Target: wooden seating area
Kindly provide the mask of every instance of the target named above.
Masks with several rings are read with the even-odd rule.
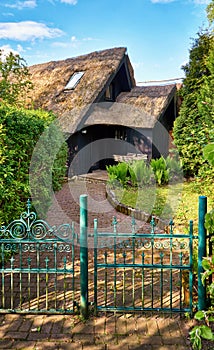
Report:
[[[142,160],[147,161],[148,159],[148,158],[147,154],[139,153],[127,153],[127,155],[118,155],[114,154],[113,157],[116,162],[131,162],[137,160]]]

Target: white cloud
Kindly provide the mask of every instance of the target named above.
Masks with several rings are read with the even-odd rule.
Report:
[[[21,10],[25,8],[35,8],[37,6],[37,2],[36,1],[38,0],[27,0],[23,1],[17,1],[13,4],[5,4],[5,7],[19,9],[17,10]]]
[[[53,46],[51,47],[67,48],[67,49],[71,48],[75,48],[79,47],[80,48],[84,43],[84,46],[93,41],[94,42],[99,41],[99,39],[93,38],[92,37],[78,38],[74,35],[70,37],[70,41],[64,42],[62,42],[56,41],[51,44]]]
[[[14,14],[10,12],[3,12],[2,15],[6,17],[14,17]]]
[[[193,0],[194,3],[197,4],[201,5],[206,4],[206,5],[210,3],[210,0]]]
[[[206,5],[210,3],[210,0],[186,0],[189,1],[197,5],[201,5],[206,4]],[[158,3],[161,4],[165,4],[177,1],[179,0],[150,0],[151,2],[155,4],[155,3],[158,4]]]
[[[151,0],[152,3],[170,3],[175,1],[177,0]]]
[[[77,4],[77,0],[60,0],[61,3],[65,3],[71,5],[76,5]]]
[[[25,52],[24,48],[19,44],[17,46],[17,50],[19,53],[24,52]]]
[[[82,39],[84,41],[96,41],[98,40],[91,37],[87,37]]]
[[[13,53],[15,55],[20,54],[19,50],[16,50],[12,49],[12,47],[11,46],[7,44],[8,45],[4,45],[0,47],[1,53],[2,51],[1,59],[4,61],[7,56],[11,53]]]
[[[50,46],[54,47],[65,48],[69,48],[71,45],[70,41],[69,43],[67,42],[55,42]]]
[[[48,2],[49,2],[53,5],[55,5],[56,2],[59,1],[57,2],[64,3],[70,5],[76,5],[78,1],[76,0],[48,0]]]
[[[48,27],[44,24],[32,21],[24,21],[20,22],[16,22],[0,23],[0,39],[4,39],[20,41],[26,41],[31,40],[48,38],[49,39],[62,36],[64,34],[60,29],[54,28],[50,28]]]

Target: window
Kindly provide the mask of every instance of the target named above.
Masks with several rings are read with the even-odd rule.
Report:
[[[65,87],[65,90],[70,90],[75,89],[75,88],[78,84],[80,80],[84,74],[84,72],[77,72],[75,73],[74,73]]]
[[[105,100],[110,101],[114,100],[113,99],[113,86],[111,83],[107,88],[105,92]]]
[[[127,133],[125,129],[115,129],[115,139],[118,139],[127,141]]]

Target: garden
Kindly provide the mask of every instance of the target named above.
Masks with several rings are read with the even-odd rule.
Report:
[[[171,152],[171,156],[153,159],[148,164],[144,160],[118,164],[107,168],[109,176],[108,185],[114,193],[118,201],[126,206],[137,209],[167,221],[173,218],[175,233],[181,231],[187,234],[189,219],[194,221],[194,234],[197,234],[198,206],[198,196],[203,195],[208,197],[208,212],[205,218],[205,226],[212,241],[214,230],[214,126],[214,40],[212,27],[214,18],[214,3],[212,0],[207,8],[207,15],[211,26],[205,30],[200,30],[193,42],[189,55],[189,62],[183,66],[185,77],[179,93],[182,103],[179,109],[179,114],[175,121],[173,131],[174,144],[176,149]],[[44,139],[42,151],[43,162],[40,162],[40,154],[34,165],[33,172],[37,173],[38,182],[30,185],[39,189],[44,204],[43,211],[47,211],[51,203],[51,191],[46,187],[51,176],[54,191],[59,190],[63,184],[66,174],[67,146],[55,132],[57,128],[57,117],[51,113],[40,110],[35,110],[33,106],[29,104],[28,95],[29,90],[33,89],[25,62],[19,55],[10,54],[5,60],[0,50],[0,208],[0,227],[18,216],[24,211],[26,201],[30,196],[29,169],[34,149],[41,135],[47,130],[48,139]],[[206,310],[196,310],[195,317],[198,323],[190,332],[193,349],[213,349],[214,299],[214,257],[212,252],[203,259],[203,266],[202,283],[206,284],[208,304]],[[58,152],[54,162],[50,156],[52,148],[57,148]],[[44,162],[49,170],[52,165],[52,171],[44,172]]]
[[[194,232],[198,235],[198,197],[205,194],[209,199],[209,203],[208,212],[205,217],[205,227],[212,236],[214,229],[214,199],[214,187],[213,178],[207,175],[206,179],[201,177],[196,177],[193,179],[184,179],[181,160],[167,156],[166,160],[162,157],[156,160],[154,158],[149,164],[142,160],[126,163],[120,163],[116,165],[107,167],[108,175],[109,176],[108,185],[118,201],[126,206],[141,210],[157,217],[162,217],[169,222],[170,218],[173,220],[175,226],[174,233],[185,232],[188,234],[190,219],[196,224]],[[194,327],[190,333],[193,349],[202,349],[202,338],[212,342],[214,337],[213,333],[214,309],[214,283],[211,277],[214,272],[214,256],[212,255],[204,258],[203,263],[204,272],[202,276],[203,283],[207,285],[207,292],[210,304],[208,311],[200,310],[195,315],[195,319],[203,323]],[[209,144],[203,148],[203,157],[213,169],[214,163],[214,144]],[[195,278],[197,278],[197,270],[194,270]],[[194,258],[197,259],[197,251]]]

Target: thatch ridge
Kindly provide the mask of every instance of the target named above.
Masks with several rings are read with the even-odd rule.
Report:
[[[47,110],[51,110],[59,116],[66,112],[75,108],[81,108],[87,104],[93,103],[100,92],[104,87],[106,83],[111,76],[118,68],[126,52],[126,48],[120,47],[121,48],[105,49],[107,50],[97,51],[76,57],[58,61],[52,61],[45,63],[34,65],[29,67],[29,71],[31,75],[31,79],[34,85],[34,89],[31,96],[32,101],[35,108],[43,108]],[[79,83],[74,90],[67,92],[64,89],[73,73],[78,71],[83,71],[85,72]]]
[[[137,127],[141,127],[152,128],[157,120],[166,110],[176,91],[176,85],[172,84],[163,86],[136,86],[134,78],[134,72],[125,47],[120,47],[93,52],[88,54],[62,60],[58,61],[52,61],[35,65],[28,67],[34,87],[31,97],[34,108],[42,108],[46,110],[52,111],[57,115],[62,127],[71,134],[84,125],[90,125],[98,123],[103,124],[116,124]],[[121,105],[116,107],[117,103],[109,110],[108,116],[103,115],[103,108],[96,107],[91,116],[86,114],[90,106],[99,102],[99,97],[118,71],[124,61],[125,62],[132,88],[130,92],[121,92],[116,101]],[[84,74],[74,90],[65,91],[65,87],[73,74],[79,71],[84,71]],[[127,112],[127,105],[130,106]]]

